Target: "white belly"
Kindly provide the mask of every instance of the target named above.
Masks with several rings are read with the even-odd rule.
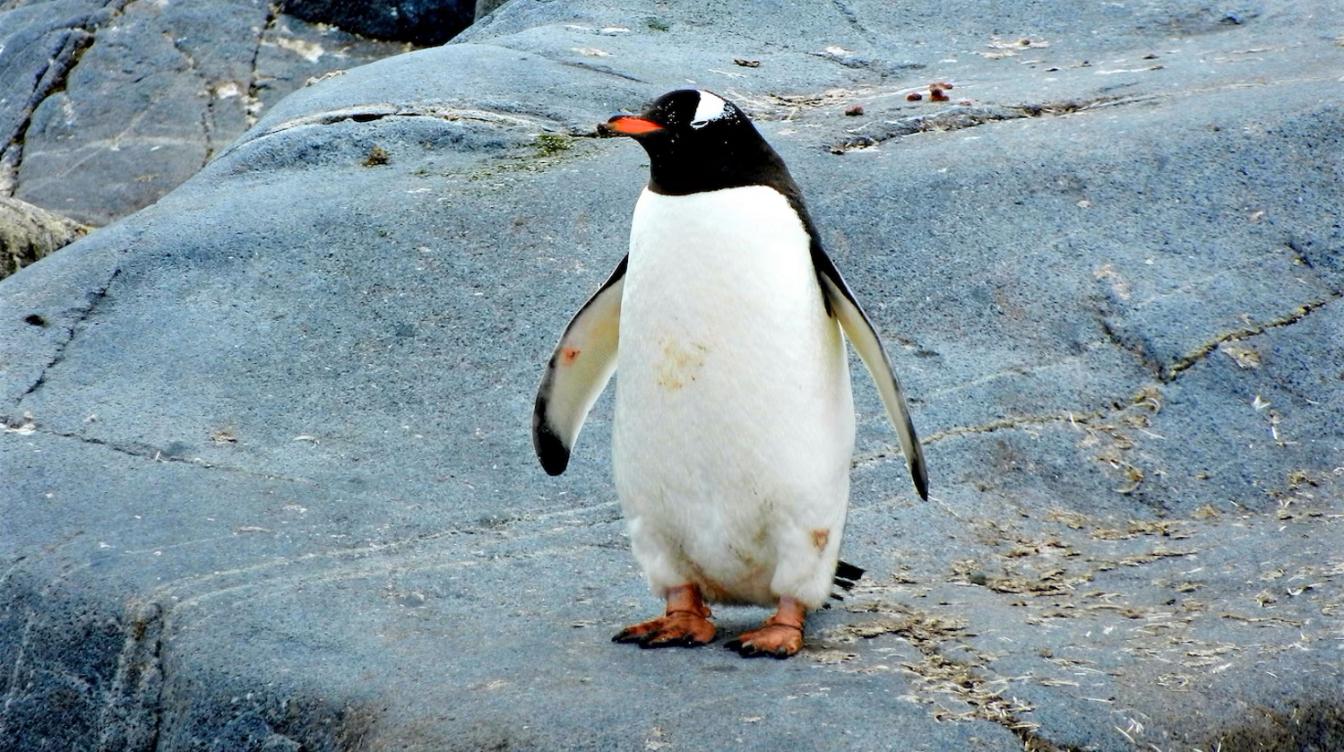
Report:
[[[712,600],[769,604],[785,594],[817,607],[827,596],[844,523],[854,434],[854,419],[843,339],[836,321],[826,314],[802,225],[782,195],[766,187],[748,187],[684,196],[665,196],[645,191],[636,207],[621,310],[614,431],[615,482],[629,523],[635,553],[656,592],[691,581],[700,584]]]

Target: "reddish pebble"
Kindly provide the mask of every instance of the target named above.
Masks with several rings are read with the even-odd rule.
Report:
[[[906,101],[919,101],[923,99],[923,95],[918,92],[910,92],[906,97]]]
[[[865,111],[862,105],[855,104],[847,108],[844,112],[845,115],[855,117],[864,115]]]
[[[933,88],[930,92],[930,97],[932,101],[943,102],[948,101],[949,97],[940,88]]]

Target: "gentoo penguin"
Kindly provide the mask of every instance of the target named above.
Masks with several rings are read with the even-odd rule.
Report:
[[[921,497],[928,498],[925,462],[898,382],[875,330],[823,247],[797,186],[783,162],[738,107],[708,90],[679,90],[663,95],[644,114],[613,116],[598,131],[634,138],[650,157],[650,179],[634,209],[628,254],[570,322],[550,360],[535,402],[532,439],[542,466],[552,476],[563,472],[587,414],[613,373],[618,371],[613,432],[614,478],[635,556],[655,593],[666,600],[665,615],[627,627],[612,639],[647,647],[709,644],[716,632],[707,603],[754,604],[778,609],[763,625],[726,643],[744,656],[788,657],[802,648],[805,613],[825,604],[836,574],[855,576],[837,557],[846,518],[855,422],[844,342],[846,334],[876,382]]]

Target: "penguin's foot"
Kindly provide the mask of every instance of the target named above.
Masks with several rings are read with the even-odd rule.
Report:
[[[806,609],[793,598],[781,598],[777,612],[767,620],[760,628],[746,632],[724,644],[726,648],[734,650],[744,657],[772,657],[780,659],[787,658],[799,652],[803,646],[804,624]]]
[[[717,629],[709,620],[696,614],[680,612],[673,613],[627,627],[612,638],[613,642],[638,644],[641,648],[682,647],[694,647],[710,643],[714,638]]]
[[[697,585],[690,584],[669,589],[665,615],[627,627],[613,637],[612,642],[638,644],[641,648],[682,647],[694,647],[707,644],[715,638],[716,627],[708,618],[711,614],[710,608],[704,604]]]

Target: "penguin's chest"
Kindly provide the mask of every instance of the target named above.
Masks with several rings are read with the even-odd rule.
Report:
[[[671,419],[687,419],[687,424],[661,427],[694,432],[700,427],[748,429],[747,421],[773,432],[794,427],[800,413],[813,414],[811,406],[837,390],[844,354],[837,325],[827,314],[810,256],[808,235],[785,198],[770,188],[755,186],[681,196],[665,196],[645,191],[636,207],[621,314],[617,385],[622,422],[633,424],[642,418],[661,423]]]
[[[740,547],[745,539],[767,549],[779,518],[792,518],[810,508],[825,507],[829,518],[845,501],[854,422],[843,342],[837,324],[827,313],[811,260],[807,232],[783,195],[767,187],[744,187],[686,196],[665,196],[645,191],[636,208],[622,302],[617,365],[614,464],[617,487],[631,521],[660,525],[687,548],[720,534],[724,545]]]

